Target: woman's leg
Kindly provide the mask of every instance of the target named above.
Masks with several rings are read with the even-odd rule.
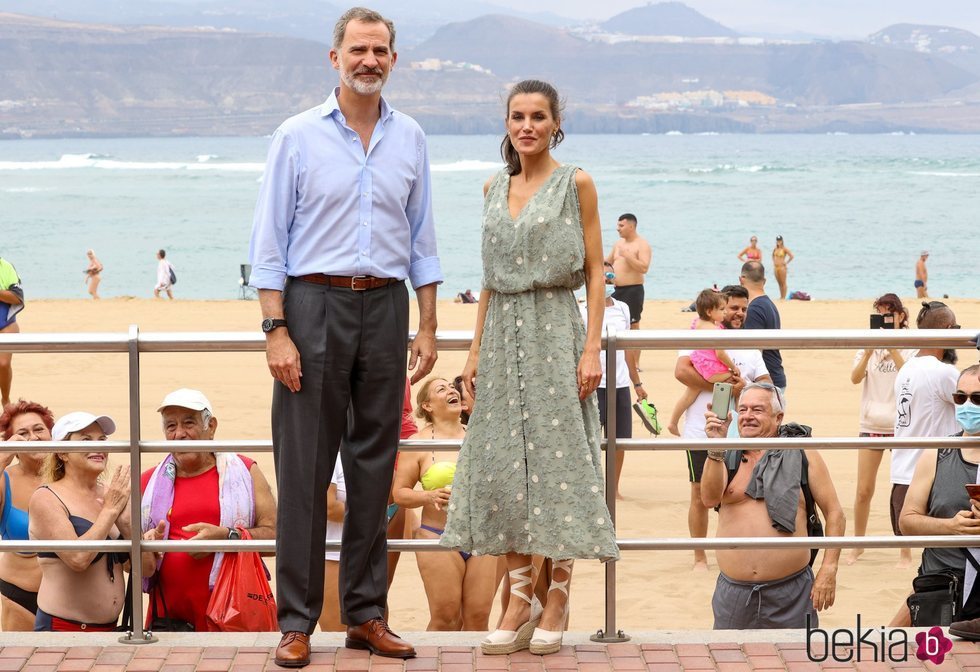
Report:
[[[787,270],[785,265],[775,266],[775,274],[780,290],[780,299],[785,299],[787,294]]]
[[[567,611],[569,595],[564,591],[558,587],[563,586],[565,590],[570,591],[570,584],[573,566],[570,561],[562,562],[552,560],[552,570],[547,599],[539,627],[543,630],[558,632],[564,629],[567,618]]]
[[[339,561],[326,560],[324,564],[324,595],[322,608],[318,623],[322,632],[339,632],[346,631],[346,626],[341,622],[340,613],[339,586]]]
[[[513,596],[509,599],[507,607],[499,626],[500,630],[515,631],[530,620],[530,601],[532,594],[532,586],[530,582],[530,569],[525,569],[531,565],[531,556],[514,553],[507,553],[506,558],[508,572],[521,572],[521,575],[509,575],[509,581],[508,590],[519,593],[527,598],[526,600]],[[525,575],[528,579],[525,584]]]
[[[93,299],[99,299],[98,291],[98,287],[101,280],[100,276],[96,275],[91,277],[89,288],[89,292]]]
[[[416,560],[425,590],[430,612],[430,619],[427,627],[427,631],[459,631],[462,624],[461,612],[464,576],[466,568],[462,558],[455,552],[416,553]],[[439,535],[427,530],[419,530],[416,534],[416,539],[438,539]]]
[[[496,586],[497,558],[490,556],[471,556],[465,563],[465,572],[462,589],[462,631],[484,631],[489,629],[489,618]]]
[[[882,459],[883,450],[861,449],[858,453],[858,460],[857,483],[854,506],[855,536],[865,536],[870,512],[870,504],[875,491],[877,473]],[[853,564],[865,550],[861,548],[854,548],[848,553],[847,564]]]
[[[2,616],[0,616],[0,622],[3,632],[26,631],[33,631],[35,623],[35,615],[23,607],[4,596],[0,596],[0,605],[2,605]]]

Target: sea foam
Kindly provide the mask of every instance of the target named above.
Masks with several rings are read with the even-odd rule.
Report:
[[[236,172],[263,172],[264,163],[216,163],[206,159],[202,161],[201,154],[196,162],[181,162],[159,161],[145,162],[116,160],[97,154],[64,154],[56,161],[0,161],[0,170],[12,171],[35,170],[97,169],[106,170],[121,170],[136,171],[141,170],[164,171],[213,171]]]

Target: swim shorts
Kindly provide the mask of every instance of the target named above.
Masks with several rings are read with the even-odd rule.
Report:
[[[612,297],[627,304],[630,310],[630,320],[631,324],[639,323],[643,309],[644,295],[644,287],[641,283],[636,285],[618,286],[613,293]]]
[[[707,458],[707,450],[684,451],[686,453],[689,482],[694,483],[700,483]]]
[[[921,280],[917,279],[914,283],[914,288],[918,288],[926,286],[925,285],[925,283]]]
[[[723,573],[719,574],[712,600],[715,630],[746,629],[803,629],[807,624],[806,618],[809,613],[811,627],[818,627],[818,617],[811,598],[814,576],[808,565],[798,572],[784,578],[760,583],[754,583],[732,580]]]

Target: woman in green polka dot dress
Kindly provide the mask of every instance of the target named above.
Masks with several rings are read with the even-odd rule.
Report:
[[[599,449],[600,428],[594,392],[601,377],[599,359],[604,291],[602,248],[596,191],[590,176],[573,166],[559,164],[549,152],[561,141],[559,97],[553,86],[529,79],[514,86],[507,102],[507,131],[501,149],[508,166],[485,184],[482,250],[484,277],[473,344],[462,376],[475,395],[475,403],[459,458],[442,545],[474,554],[506,555],[513,596],[498,629],[483,642],[484,653],[509,653],[528,648],[534,653],[550,653],[560,648],[573,558],[617,559],[618,549],[605,501]],[[540,616],[531,609],[531,554],[554,559],[548,599]],[[572,291],[587,283],[590,324],[587,335]]]

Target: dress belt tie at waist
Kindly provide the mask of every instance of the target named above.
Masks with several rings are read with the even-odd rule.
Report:
[[[364,291],[380,288],[399,281],[394,278],[379,278],[371,276],[362,275],[358,276],[336,276],[316,273],[299,276],[295,276],[295,279],[316,284],[345,288],[355,291]]]

